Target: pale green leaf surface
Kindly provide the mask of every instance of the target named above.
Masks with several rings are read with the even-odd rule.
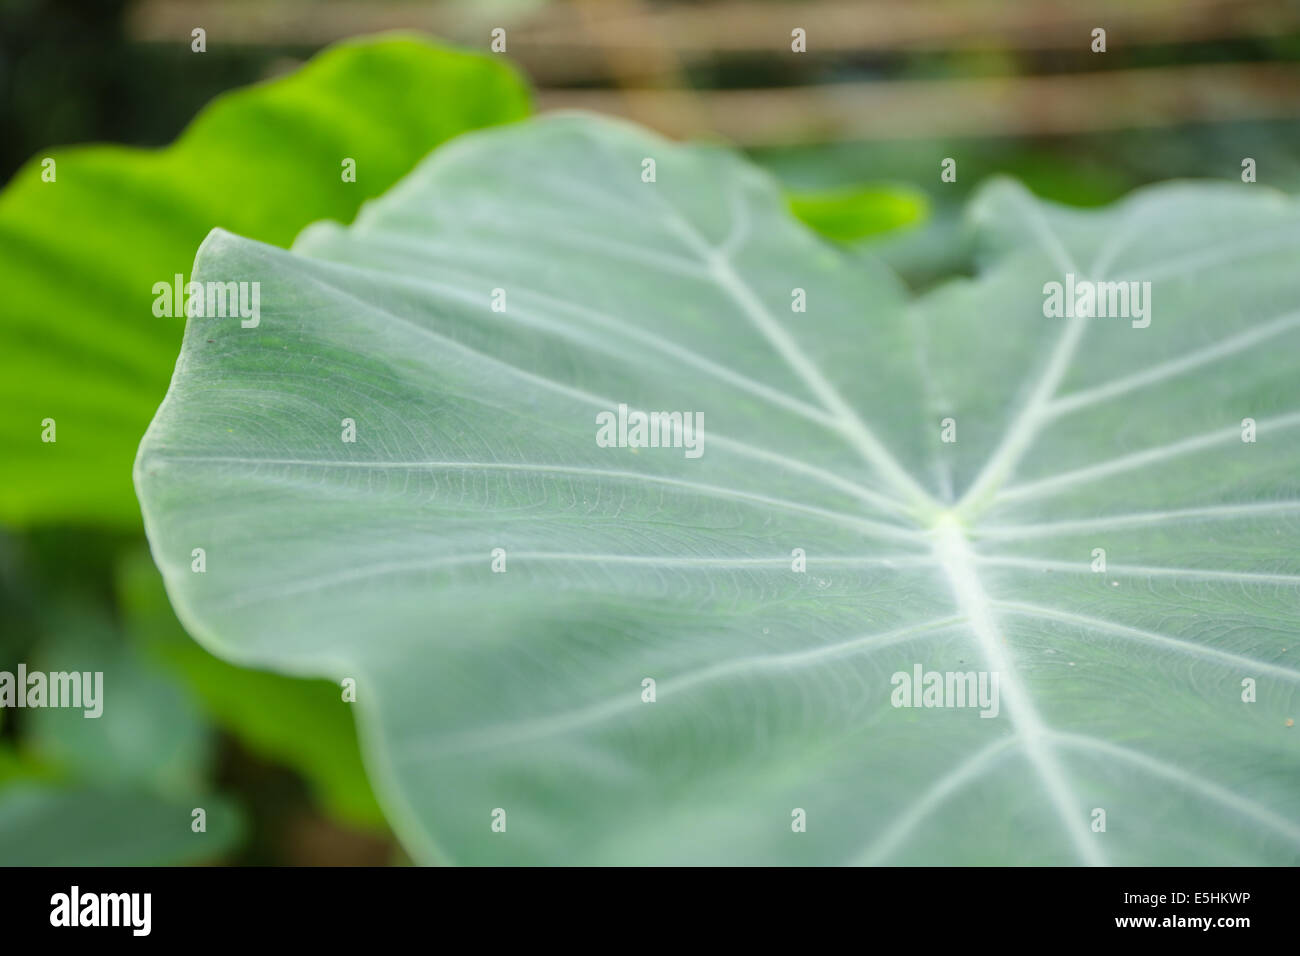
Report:
[[[261,281],[264,314],[257,330],[228,319],[191,319],[171,390],[141,447],[135,476],[155,557],[184,624],[219,655],[288,672],[356,677],[372,777],[398,834],[419,860],[473,863],[1294,863],[1300,860],[1300,743],[1285,722],[1296,711],[1299,458],[1297,207],[1267,192],[1182,184],[1149,190],[1099,214],[1059,211],[1006,182],[984,189],[972,208],[986,269],[911,303],[887,271],[829,248],[790,217],[777,187],[742,161],[715,150],[674,146],[610,121],[568,115],[465,138],[441,150],[347,228],[316,225],[288,253],[218,231],[203,244],[195,269],[202,279]],[[1044,318],[1042,284],[1075,267],[1154,281],[1153,324]],[[618,405],[704,413],[704,454],[597,447],[594,415]],[[1000,672],[1001,713],[891,707],[891,674],[918,664],[929,670]],[[1259,419],[1258,443],[1236,438],[1241,417]],[[1091,548],[1108,549],[1109,574],[1091,573]],[[940,418],[957,419],[958,442],[940,442]],[[207,573],[190,573],[190,550],[207,548]],[[1258,702],[1241,702],[1241,678],[1258,679]],[[639,179],[644,156],[657,158],[657,183]],[[642,678],[658,680],[658,701],[641,703]],[[340,441],[341,419],[356,419],[357,443]],[[507,549],[508,572],[491,573],[494,547]],[[793,548],[808,551],[807,574],[790,570]],[[790,311],[794,287],[807,290],[808,312]],[[807,811],[807,833],[791,832],[792,809]],[[507,833],[489,828],[496,807],[508,811]],[[1106,809],[1107,832],[1091,831],[1092,809]],[[508,290],[506,312],[489,308],[496,287]]]

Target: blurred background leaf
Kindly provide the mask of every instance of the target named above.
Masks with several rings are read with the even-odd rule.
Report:
[[[351,710],[337,685],[325,680],[300,680],[270,673],[241,668],[214,657],[186,634],[171,608],[160,577],[146,549],[124,557],[119,578],[121,603],[131,637],[148,657],[186,683],[215,722],[236,736],[251,752],[295,769],[309,782],[323,807],[344,822],[368,828],[384,828],[384,819],[372,793],[361,760]]]
[[[210,727],[179,683],[144,665],[132,648],[117,635],[103,608],[63,606],[51,612],[52,630],[27,665],[30,671],[102,674],[100,716],[87,718],[85,708],[51,707],[30,710],[26,715],[26,745],[41,762],[84,782],[110,786],[143,786],[161,794],[177,795],[194,792],[203,786],[211,767],[214,743]]]
[[[0,307],[0,399],[8,410],[0,426],[8,467],[0,492],[0,521],[23,524],[57,521],[95,522],[136,529],[140,521],[129,477],[135,446],[164,393],[178,350],[184,320],[153,316],[153,283],[188,274],[199,242],[214,227],[285,246],[305,224],[325,217],[349,222],[363,200],[381,194],[437,144],[468,129],[518,119],[530,110],[525,83],[500,60],[444,49],[422,39],[402,37],[343,43],[290,76],[220,97],[204,109],[175,144],[158,152],[107,146],[52,149],[26,164],[0,196],[0,281],[7,293]],[[48,417],[57,422],[57,443],[41,442],[41,422]],[[56,181],[42,182],[40,161],[47,155],[55,161]],[[356,160],[356,183],[341,181],[343,159]]]
[[[60,789],[25,781],[0,791],[0,864],[7,866],[104,866],[177,865],[207,862],[218,858],[236,845],[245,827],[240,814],[229,801],[209,795],[189,804],[137,792],[120,790]],[[201,807],[206,813],[205,832],[192,831],[192,809]]]
[[[24,630],[21,641],[0,640],[0,669],[14,674],[20,661],[31,671],[99,672],[102,713],[88,718],[85,706],[7,710],[0,728],[0,865],[48,865],[58,862],[80,865],[179,864],[212,860],[234,851],[246,829],[243,814],[231,797],[214,793],[215,732],[182,684],[143,658],[120,634],[106,602],[93,600],[85,579],[62,579],[48,567],[76,549],[68,546],[70,536],[56,535],[22,543],[21,575],[0,578],[0,604],[8,621]],[[197,806],[207,810],[207,833],[192,832],[190,811]],[[10,598],[17,585],[33,600],[24,610]],[[0,536],[1,551],[12,553],[13,539]],[[92,555],[100,543],[88,536]]]
[[[909,187],[881,185],[877,186],[847,187],[817,191],[788,193],[791,212],[828,238],[843,241],[857,240],[917,224],[925,218],[929,205],[923,192]]]

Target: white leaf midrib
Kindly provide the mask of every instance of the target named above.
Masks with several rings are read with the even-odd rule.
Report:
[[[975,556],[958,521],[951,518],[940,523],[935,536],[934,553],[948,580],[960,614],[967,619],[981,649],[988,669],[999,674],[999,693],[1023,749],[1043,784],[1075,851],[1088,865],[1104,865],[1104,860],[1095,841],[1089,839],[1084,816],[1071,794],[1064,772],[1049,743],[1047,729],[1023,686],[1010,657],[1003,648],[1004,638],[997,623],[992,601],[986,593],[977,573]]]

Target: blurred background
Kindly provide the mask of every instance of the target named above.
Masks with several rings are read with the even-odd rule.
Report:
[[[77,266],[30,230],[42,207],[21,203],[19,173],[52,148],[85,142],[164,147],[219,93],[294,72],[321,49],[342,39],[389,30],[413,30],[486,54],[493,28],[506,29],[508,58],[533,85],[536,109],[579,108],[625,116],[675,137],[720,141],[742,148],[786,185],[795,211],[832,240],[886,259],[916,290],[972,268],[959,218],[963,197],[991,174],[1015,175],[1040,195],[1082,207],[1106,203],[1145,183],[1187,177],[1239,180],[1244,157],[1254,158],[1260,184],[1300,192],[1300,0],[721,0],[717,3],[611,0],[0,0],[0,183],[15,181],[0,200],[0,254],[24,269],[6,287],[37,275],[30,295],[12,295],[0,312],[13,344],[38,357],[54,347],[38,333],[59,276]],[[350,716],[333,684],[254,673],[215,659],[187,638],[172,614],[125,491],[101,514],[93,495],[76,508],[25,505],[14,492],[0,517],[0,668],[102,669],[118,703],[98,722],[65,712],[0,710],[0,863],[384,864],[405,862],[366,781]],[[167,338],[111,453],[127,463],[170,372],[177,332]],[[199,804],[207,810],[207,838],[200,848],[159,843],[157,821],[176,813],[182,831]],[[407,123],[412,91],[394,89],[391,116],[383,96],[366,106],[378,123]],[[171,245],[181,271],[211,222],[201,218]],[[393,160],[392,181],[448,132],[425,141],[412,134],[410,162]],[[9,446],[0,480],[18,487],[19,455]],[[957,159],[956,182],[939,179],[944,157]],[[204,56],[192,52],[193,29],[207,31]],[[357,203],[350,206],[305,212],[347,218]],[[807,53],[790,49],[796,28],[805,33]],[[127,216],[151,203],[133,192]],[[1093,52],[1096,28],[1105,29],[1105,52]],[[287,242],[303,221],[266,240]],[[514,118],[508,112],[466,125]]]
[[[1300,113],[1300,2],[1291,0],[723,0],[714,3],[612,0],[2,0],[0,28],[0,176],[7,177],[37,150],[52,144],[106,141],[158,146],[172,140],[212,95],[292,69],[324,46],[347,37],[393,29],[415,29],[468,48],[486,50],[491,28],[508,28],[508,55],[531,78],[539,109],[581,107],[626,116],[675,136],[711,136],[743,146],[793,184],[814,187],[891,178],[918,185],[943,203],[955,202],[987,174],[1002,170],[1021,177],[1038,192],[1073,203],[1103,203],[1144,182],[1183,176],[1233,176],[1243,155],[1254,156],[1275,186],[1300,184],[1296,146]],[[964,163],[955,189],[939,190],[936,159],[960,154]],[[201,62],[190,56],[189,36],[200,25],[213,41]],[[808,54],[791,54],[791,30],[806,30]],[[1107,52],[1092,53],[1091,30],[1107,30]]]

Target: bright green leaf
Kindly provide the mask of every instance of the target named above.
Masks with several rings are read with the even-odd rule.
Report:
[[[183,328],[180,318],[155,318],[153,286],[188,271],[199,242],[215,225],[274,244],[287,244],[306,223],[325,217],[349,221],[363,200],[381,194],[434,146],[466,130],[520,118],[529,110],[529,94],[511,69],[485,55],[456,52],[410,36],[355,40],[330,49],[288,77],[224,95],[205,108],[175,144],[159,151],[101,145],[53,149],[33,158],[0,195],[0,403],[0,440],[7,452],[4,479],[0,484],[0,522],[79,521],[132,527],[138,521],[128,476],[135,445],[166,388]],[[356,160],[356,182],[343,182],[343,160]],[[42,181],[45,156],[55,159],[54,182]],[[53,419],[55,442],[41,440]]]
[[[849,187],[813,192],[797,192],[789,195],[790,211],[811,227],[829,238],[842,241],[853,241],[918,224],[927,217],[928,201],[924,193],[914,188],[890,185],[878,186]]]
[[[6,742],[0,742],[0,793],[11,781],[20,780],[57,782],[60,776],[58,771],[45,765],[27,754],[21,753]],[[0,710],[0,717],[4,714]]]
[[[195,269],[204,280],[261,281],[264,313],[256,330],[229,319],[192,319],[172,388],[142,444],[135,474],[151,544],[183,623],[218,655],[285,671],[355,678],[371,777],[398,833],[418,860],[479,863],[1295,863],[1300,860],[1300,741],[1294,728],[1299,650],[1300,348],[1300,215],[1294,202],[1258,188],[1177,185],[1145,191],[1104,212],[1066,212],[998,182],[973,203],[984,271],[910,303],[888,272],[824,244],[791,218],[778,188],[741,160],[593,119],[564,116],[464,138],[436,154],[348,228],[313,226],[289,253],[220,232],[204,242]],[[1152,282],[1152,321],[1045,317],[1043,288],[1069,274]],[[618,408],[703,413],[703,452],[598,445],[597,414]],[[1000,675],[999,709],[892,707],[898,676],[923,671]],[[191,572],[192,548],[206,548],[206,573]],[[1258,422],[1257,442],[1241,441],[1244,418]],[[1094,547],[1108,550],[1107,572],[1094,572]],[[656,159],[656,182],[641,181],[645,157]]]

